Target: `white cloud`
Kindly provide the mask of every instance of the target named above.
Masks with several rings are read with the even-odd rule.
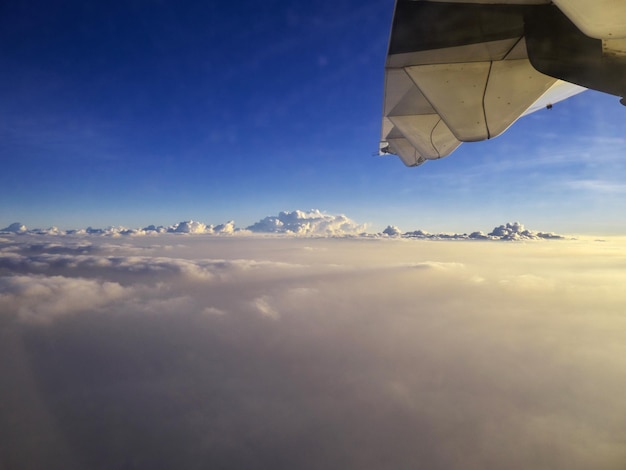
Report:
[[[170,226],[160,226],[150,225],[140,229],[121,227],[75,229],[62,231],[54,227],[46,230],[30,229],[16,222],[5,229],[5,233],[40,235],[69,235],[75,237],[81,237],[85,235],[113,237],[129,236],[134,237],[149,235],[153,236],[165,234],[207,235],[239,235],[250,236],[256,234],[286,234],[294,236],[325,237],[351,237],[358,236],[370,238],[379,236],[445,240],[516,240],[559,239],[564,237],[551,233],[536,232],[525,229],[518,221],[497,227],[489,234],[479,231],[459,234],[442,233],[434,234],[419,230],[402,233],[398,227],[390,225],[381,233],[365,233],[366,225],[357,223],[344,215],[330,215],[314,209],[309,211],[284,211],[275,216],[267,216],[245,229],[238,229],[232,220],[216,226],[193,220],[180,222]],[[604,187],[604,190],[618,191],[616,187],[608,188]],[[587,186],[594,187],[596,184],[587,182]]]
[[[173,231],[177,233],[206,233],[207,227],[204,223],[192,221],[188,221],[186,222],[180,222]]]
[[[433,234],[420,230],[403,234],[402,237],[407,238],[426,239],[449,240],[529,240],[552,239],[564,239],[564,236],[553,233],[537,232],[526,229],[519,221],[495,227],[490,233],[485,234],[481,231],[473,232],[469,234],[465,233],[461,234],[449,234],[445,233]]]
[[[96,235],[113,237],[126,236],[136,236],[155,235],[167,233],[190,234],[232,234],[236,232],[235,224],[232,220],[222,224],[214,225],[196,221],[190,220],[181,222],[168,226],[160,226],[151,225],[141,228],[130,228],[122,226],[110,226],[106,228],[96,228],[90,227],[77,229],[61,230],[56,227],[52,227],[47,229],[29,229],[21,223],[14,223],[4,229],[0,230],[0,232],[24,233],[28,233],[40,235]]]
[[[169,227],[164,231],[172,233],[182,233],[205,234],[233,234],[235,231],[235,224],[232,220],[224,224],[220,224],[216,226],[211,225],[207,225],[201,222],[193,221],[184,221]],[[159,228],[154,228],[153,231],[159,232],[163,232],[163,230]],[[147,231],[155,226],[151,226],[147,229],[142,230]]]
[[[248,227],[247,230],[259,233],[282,233],[300,235],[332,236],[357,235],[365,230],[365,226],[358,224],[347,217],[343,215],[329,215],[317,210],[304,211],[296,210],[294,211],[284,211],[279,213],[278,216],[269,216]]]
[[[536,232],[526,229],[523,225],[518,222],[508,223],[494,228],[492,232],[488,234],[488,236],[505,240],[537,239],[560,239],[564,237],[552,233]]]

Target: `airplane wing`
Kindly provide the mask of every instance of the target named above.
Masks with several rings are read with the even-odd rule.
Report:
[[[396,154],[408,166],[418,166],[426,161],[446,157],[463,142],[475,142],[497,137],[520,117],[590,88],[626,97],[626,0],[450,0],[396,0],[385,70],[384,98],[380,154]]]

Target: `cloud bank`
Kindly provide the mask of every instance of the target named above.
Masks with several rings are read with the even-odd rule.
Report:
[[[0,462],[8,468],[90,468],[359,468],[506,469],[550,468],[622,470],[626,464],[624,345],[626,341],[624,243],[610,239],[603,243],[568,240],[558,243],[433,243],[393,238],[181,237],[177,234],[117,239],[87,235],[70,237],[25,234],[0,240],[0,401],[4,410],[0,415]],[[503,227],[507,234],[524,232],[522,227]]]
[[[224,235],[245,234],[272,234],[315,237],[392,237],[447,240],[520,240],[561,239],[565,237],[551,233],[535,232],[527,229],[518,222],[510,223],[496,227],[488,234],[478,231],[470,233],[456,234],[441,233],[433,234],[420,230],[402,233],[398,227],[390,225],[381,233],[366,233],[366,225],[356,222],[344,215],[331,215],[314,209],[309,211],[284,211],[275,216],[267,216],[244,229],[237,228],[232,220],[223,224],[213,225],[191,220],[182,222],[169,226],[160,226],[150,225],[140,229],[132,229],[124,227],[110,227],[103,229],[94,228],[78,229],[63,231],[54,226],[48,229],[29,229],[23,224],[16,222],[0,230],[0,233],[12,234],[71,235],[137,236],[162,234],[166,233]]]
[[[399,229],[389,226],[384,233],[386,233],[391,236],[399,236],[406,238],[449,240],[525,240],[558,239],[563,239],[566,237],[552,233],[536,232],[525,228],[524,225],[517,222],[509,223],[495,227],[492,231],[487,234],[479,231],[468,234],[445,234],[447,233],[432,234],[419,230],[398,235]]]

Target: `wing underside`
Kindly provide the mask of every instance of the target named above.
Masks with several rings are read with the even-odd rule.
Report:
[[[407,166],[417,166],[427,161],[447,156],[463,142],[474,142],[489,139],[499,135],[521,116],[548,104],[568,97],[586,89],[538,72],[528,58],[524,32],[524,16],[528,5],[488,5],[459,3],[397,0],[388,56],[386,61],[382,134],[380,154],[390,153],[398,155]]]

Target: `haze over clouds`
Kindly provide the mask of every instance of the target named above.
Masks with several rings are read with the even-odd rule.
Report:
[[[513,243],[446,242],[395,237],[353,238],[186,236],[166,232],[156,237],[57,236],[7,233],[0,240],[0,372],[4,380],[0,393],[0,460],[2,468],[330,468],[527,469],[531,468],[624,469],[626,462],[625,350],[626,334],[625,250],[622,240]],[[524,232],[512,225],[501,230]]]

